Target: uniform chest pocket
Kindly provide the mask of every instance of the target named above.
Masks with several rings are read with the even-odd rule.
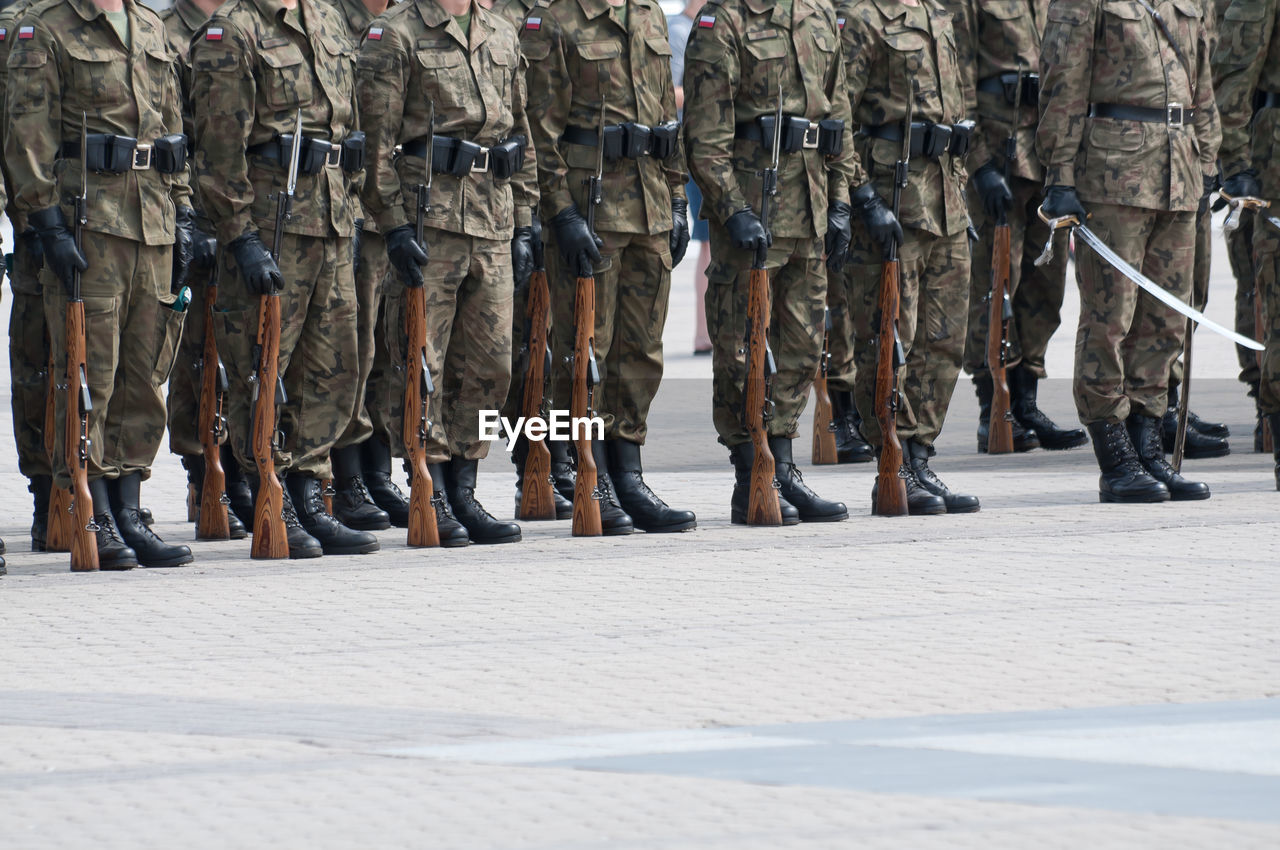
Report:
[[[623,45],[616,41],[581,42],[577,46],[577,55],[575,85],[580,84],[589,92],[600,92],[601,86],[607,83],[617,87],[630,84],[629,73],[622,61],[624,56]]]
[[[261,85],[265,102],[269,106],[276,109],[293,108],[310,104],[314,99],[313,72],[299,47],[290,44],[259,51],[263,66]]]
[[[978,6],[981,14],[999,20],[1012,20],[1020,17],[1028,6],[1020,0],[979,0]]]
[[[72,64],[72,84],[77,96],[73,102],[95,104],[95,107],[105,112],[113,106],[128,102],[133,98],[129,77],[130,63],[119,50],[86,45],[69,39],[64,45],[68,55],[75,60]]]
[[[823,53],[830,53],[834,51],[835,47],[834,37],[824,29],[814,29],[812,39],[816,48]]]
[[[422,74],[422,89],[425,95],[436,103],[437,121],[448,111],[470,112],[469,106],[476,96],[473,90],[470,66],[466,63],[459,47],[434,46],[429,48],[421,48],[416,51],[416,60]]]
[[[173,58],[162,49],[153,47],[146,50],[144,60],[151,91],[148,100],[155,105],[171,102],[177,91],[177,71]]]
[[[782,59],[788,56],[787,42],[777,30],[763,30],[765,31],[748,32],[746,36],[746,51],[751,58],[760,61],[768,61]]]

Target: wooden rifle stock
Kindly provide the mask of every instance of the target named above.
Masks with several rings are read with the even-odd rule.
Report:
[[[571,420],[574,424],[574,444],[576,455],[576,475],[573,505],[572,536],[600,536],[602,532],[598,485],[598,471],[594,456],[590,427],[585,425],[586,418],[591,415],[593,380],[597,373],[594,357],[595,289],[593,276],[578,276],[576,280],[574,323],[573,378],[570,402]]]
[[[880,318],[877,340],[877,353],[874,400],[877,421],[882,435],[882,444],[878,463],[875,514],[883,516],[902,516],[908,513],[906,484],[900,473],[903,462],[902,447],[896,431],[896,416],[898,405],[897,372],[899,365],[901,346],[898,335],[900,263],[895,253],[884,262],[881,273],[878,306]]]
[[[423,287],[405,287],[405,326],[408,346],[403,424],[403,438],[410,465],[410,499],[407,544],[414,547],[438,547],[440,542],[435,510],[432,503],[434,486],[427,461],[427,441],[430,425],[427,413],[432,384],[427,364],[426,296]]]
[[[768,272],[764,267],[763,258],[759,258],[749,272],[747,327],[747,373],[744,392],[745,424],[753,445],[753,460],[748,497],[747,525],[779,526],[782,522],[778,491],[775,485],[775,460],[768,442],[766,423],[766,409],[770,403],[769,395],[772,367],[767,337],[770,312],[770,285]]]
[[[527,308],[528,328],[526,335],[527,359],[521,413],[527,420],[542,415],[546,376],[549,317],[549,285],[543,264],[539,262],[530,279]],[[527,440],[519,516],[523,520],[552,520],[556,518],[550,473],[550,454],[545,440]]]
[[[1007,374],[1008,330],[1011,310],[1009,293],[1011,244],[1011,226],[1005,221],[995,226],[993,243],[991,288],[988,297],[988,333],[986,349],[986,359],[993,386],[993,395],[989,418],[988,454],[1010,453],[1014,451],[1012,428],[1011,400]]]
[[[830,350],[831,318],[829,308],[824,310],[824,333],[819,368],[813,384],[815,403],[813,426],[811,462],[815,465],[828,465],[837,463],[834,416],[828,382],[828,377],[831,357]]]
[[[280,297],[276,291],[260,296],[257,342],[258,359],[251,441],[251,446],[260,484],[254,510],[254,523],[251,556],[256,559],[280,559],[289,557],[287,534],[283,519],[283,488],[275,472],[274,455],[277,424],[277,387],[280,382],[278,371],[281,316]]]
[[[214,307],[217,296],[217,285],[212,278],[206,288],[203,308],[205,316],[198,423],[204,463],[204,474],[197,517],[196,538],[200,540],[225,540],[230,538],[228,507],[225,500],[226,480],[221,458],[221,439],[225,432],[224,402],[227,389],[225,372],[219,357],[214,330]]]
[[[72,528],[74,520],[71,513],[71,490],[51,484],[50,500],[48,511],[48,525],[45,552],[70,552],[73,535]],[[51,355],[47,365],[46,404],[44,420],[44,447],[52,469],[55,465],[54,461],[56,448],[56,400],[59,387],[57,382],[54,362]]]
[[[65,450],[67,467],[72,480],[71,507],[73,516],[71,550],[71,571],[97,571],[99,567],[92,498],[88,487],[87,469],[89,444],[88,429],[88,413],[91,407],[87,377],[86,332],[84,302],[78,295],[79,284],[77,271],[76,296],[68,301],[66,314],[67,386],[65,430]]]

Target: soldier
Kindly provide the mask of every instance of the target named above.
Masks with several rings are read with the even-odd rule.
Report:
[[[463,0],[410,0],[386,12],[368,32],[359,55],[360,111],[366,118],[371,167],[363,193],[366,208],[385,237],[390,261],[402,286],[387,296],[388,326],[403,328],[404,286],[426,287],[429,369],[435,384],[427,456],[436,493],[437,520],[443,545],[517,542],[522,538],[519,524],[496,520],[475,497],[478,463],[488,452],[489,442],[479,438],[479,411],[499,408],[506,397],[511,374],[512,295],[514,282],[527,283],[532,270],[533,213],[537,204],[536,167],[530,145],[522,62],[515,27],[498,15]],[[416,186],[425,183],[427,166],[435,172],[424,246],[415,241]],[[434,141],[427,142],[434,116]],[[392,160],[397,145],[403,156]]]
[[[896,424],[906,460],[903,470],[912,515],[975,512],[981,507],[977,497],[951,491],[929,467],[929,458],[944,421],[963,357],[970,279],[964,163],[972,126],[962,123],[974,95],[963,90],[950,15],[934,0],[906,4],[884,0],[854,0],[842,6],[844,51],[852,115],[861,128],[854,142],[865,169],[850,196],[861,223],[854,228],[846,280],[855,324],[856,402],[861,412],[863,434],[877,448],[883,443],[873,405],[879,283],[884,253],[890,239],[898,240],[901,265],[899,327],[906,355]],[[908,186],[903,189],[897,220],[886,201],[893,193],[894,163],[901,157],[906,102],[915,90]]]
[[[843,264],[849,236],[849,184],[861,172],[848,141],[849,112],[835,11],[826,0],[800,0],[776,5],[756,0],[727,0],[707,3],[694,28],[686,51],[685,143],[693,176],[703,194],[703,215],[709,220],[712,261],[708,274],[707,317],[713,344],[713,416],[720,442],[728,447],[737,477],[731,501],[731,521],[745,523],[753,452],[744,417],[745,349],[748,282],[757,244],[769,245],[765,264],[771,280],[770,342],[778,365],[773,382],[774,414],[768,423],[769,443],[775,459],[784,523],[847,519],[845,504],[822,499],[805,484],[793,460],[792,441],[820,359],[828,268],[834,273]],[[760,182],[756,174],[770,164],[772,134],[766,135],[758,118],[775,115],[780,83],[785,126],[794,129],[781,147],[775,214],[766,233],[758,213]],[[818,132],[817,121],[826,121],[827,132]]]
[[[1280,163],[1276,159],[1276,139],[1280,137],[1280,57],[1274,49],[1280,44],[1280,4],[1275,0],[1233,0],[1222,16],[1213,66],[1222,123],[1221,158],[1224,190],[1228,195],[1261,197],[1270,201],[1273,209],[1280,205]],[[1280,230],[1260,218],[1254,218],[1252,234],[1256,296],[1262,299],[1266,346],[1261,367],[1258,406],[1270,428],[1275,446],[1280,446],[1280,352],[1280,274]],[[1280,490],[1280,451],[1276,451],[1276,484]]]
[[[212,279],[218,244],[212,235],[212,225],[196,203],[197,215],[193,233],[192,266],[188,281],[192,291],[192,301],[166,398],[171,452],[180,456],[188,475],[189,501],[198,502],[202,490],[204,471],[201,437],[197,430],[205,324],[205,291]],[[190,107],[190,76],[189,47],[192,35],[224,0],[175,0],[174,5],[159,14],[165,27],[169,49],[177,56],[182,86],[184,131],[189,139],[194,138]],[[228,520],[231,539],[244,539],[248,533],[244,522],[252,523],[252,501],[247,482],[242,475],[230,445],[224,442],[221,448],[221,461],[226,474],[230,505]]]
[[[188,546],[168,546],[141,521],[139,494],[163,435],[165,415],[162,387],[172,365],[184,315],[175,293],[185,279],[194,221],[186,172],[177,79],[158,16],[130,0],[36,0],[20,20],[8,60],[6,162],[16,189],[15,206],[40,236],[45,262],[41,282],[56,375],[66,373],[65,311],[77,270],[85,303],[88,382],[90,392],[88,474],[100,566],[104,569],[183,565],[193,560]],[[88,170],[87,238],[82,249],[76,245],[63,203],[80,194],[82,166]],[[56,445],[64,445],[66,393],[57,394]],[[55,483],[69,485],[65,453],[57,451],[54,460]],[[88,123],[87,162],[80,163],[82,115]]]
[[[1096,0],[1057,0],[1050,6],[1042,56],[1041,118],[1036,146],[1046,168],[1044,213],[1051,217],[1092,215],[1089,228],[1121,257],[1184,301],[1191,296],[1196,211],[1214,183],[1220,132],[1209,65],[1208,42],[1200,4],[1165,0],[1156,5],[1101,3]],[[1159,423],[1166,410],[1170,368],[1182,345],[1185,319],[1123,277],[1092,250],[1077,253],[1077,276],[1081,299],[1074,386],[1077,409],[1090,434],[1101,471],[1101,501],[1139,502],[1209,498],[1208,486],[1184,479],[1165,461]]]
[[[200,195],[221,247],[217,342],[233,386],[228,399],[228,434],[241,467],[253,471],[250,447],[252,410],[249,377],[254,370],[260,294],[279,289],[282,315],[279,364],[288,400],[279,410],[284,444],[276,463],[286,486],[284,513],[290,557],[367,553],[379,549],[373,533],[350,529],[326,512],[319,480],[330,477],[329,452],[355,412],[358,357],[357,301],[352,270],[352,242],[357,207],[351,181],[363,165],[363,140],[355,131],[353,50],[341,17],[329,5],[311,0],[228,0],[197,32],[191,44],[196,161]],[[275,197],[284,190],[297,113],[303,122],[296,196],[284,233],[274,233]],[[266,246],[279,244],[278,264]]]
[[[979,402],[978,451],[986,452],[994,389],[986,357],[995,224],[1002,213],[1007,217],[1011,239],[1009,282],[1012,316],[1008,324],[1009,358],[1007,362],[1015,450],[1076,448],[1088,442],[1083,429],[1062,429],[1037,407],[1038,381],[1046,377],[1045,356],[1051,336],[1058,329],[1065,286],[1067,260],[1066,235],[1061,233],[1053,261],[1039,268],[1033,264],[1050,232],[1037,215],[1043,188],[1043,168],[1035,155],[1034,140],[1038,109],[1040,39],[1046,20],[1048,0],[1017,0],[1013,4],[950,0],[962,70],[977,94],[977,122],[967,163],[970,174],[969,209],[981,235],[972,253],[968,332],[964,352],[964,368],[973,378]],[[1006,141],[1013,135],[1015,155],[1005,170]]]
[[[670,508],[649,489],[642,476],[641,449],[647,434],[647,413],[662,376],[662,333],[668,309],[671,268],[682,258],[689,240],[683,154],[680,149],[665,16],[656,0],[581,0],[573,3],[538,0],[520,33],[528,62],[529,116],[538,163],[542,212],[557,251],[547,251],[553,316],[553,399],[563,404],[570,398],[575,277],[595,272],[595,352],[602,383],[595,388],[595,404],[604,423],[605,442],[592,442],[600,473],[601,519],[605,534],[624,534],[637,527],[649,532],[677,532],[697,526],[693,512]],[[585,182],[595,172],[601,120],[606,144],[601,204],[596,214],[594,235],[586,224]]]
[[[354,240],[354,269],[358,308],[358,363],[355,413],[331,452],[336,492],[333,498],[334,515],[348,527],[369,530],[383,529],[391,526],[408,527],[409,502],[391,478],[392,445],[403,446],[392,419],[394,380],[382,312],[383,284],[388,268],[385,244],[371,218],[361,212],[356,221],[357,231]],[[359,44],[372,20],[386,10],[389,0],[333,0],[353,44]]]

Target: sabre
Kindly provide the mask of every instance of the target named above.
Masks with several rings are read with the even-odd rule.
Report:
[[[1218,190],[1218,195],[1229,205],[1230,209],[1222,228],[1229,233],[1235,231],[1239,227],[1242,215],[1247,209],[1253,211],[1256,217],[1261,218],[1273,227],[1280,231],[1280,219],[1261,211],[1270,208],[1270,202],[1260,198],[1249,196],[1231,196],[1222,190]]]
[[[1255,351],[1266,350],[1261,343],[1218,324],[1141,273],[1117,254],[1075,216],[1066,216],[1055,218],[1047,216],[1041,207],[1037,214],[1051,229],[1043,254],[1034,263],[1039,266],[1052,259],[1054,232],[1063,227],[1072,228],[1079,239],[1089,246],[1096,254],[1129,280],[1164,304],[1185,317],[1240,345]],[[1280,230],[1280,221],[1275,226]]]

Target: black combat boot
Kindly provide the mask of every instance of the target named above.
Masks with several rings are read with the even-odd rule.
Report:
[[[390,446],[375,434],[363,443],[360,448],[364,482],[374,504],[387,514],[391,525],[398,528],[408,528],[409,500],[392,479],[392,455]]]
[[[1276,439],[1276,436],[1280,436],[1280,413],[1266,414],[1266,421],[1273,434],[1273,455],[1275,462],[1275,469],[1276,489],[1280,492],[1280,439]]]
[[[1159,418],[1133,412],[1126,421],[1126,427],[1142,467],[1155,479],[1166,485],[1173,501],[1203,500],[1210,498],[1211,493],[1207,484],[1188,480],[1175,471],[1165,458],[1161,439]]]
[[[863,439],[860,432],[861,420],[851,391],[837,391],[831,393],[833,416],[835,420],[837,459],[839,464],[856,463],[866,463],[874,460],[875,456],[873,447]]]
[[[980,453],[988,453],[990,418],[994,395],[994,384],[990,373],[982,373],[972,378],[979,403],[979,423],[977,433],[977,448]],[[1041,443],[1035,432],[1023,427],[1015,414],[1011,424],[1014,452],[1026,452],[1040,447]],[[1014,407],[1011,390],[1011,416]]]
[[[730,448],[730,458],[735,470],[735,484],[731,498],[731,523],[736,524],[747,524],[752,467],[754,460],[754,445],[749,441]],[[800,521],[800,515],[796,507],[786,500],[778,489],[776,474],[774,484],[778,495],[783,526],[797,525]]]
[[[906,460],[922,488],[942,498],[947,513],[968,513],[980,511],[980,500],[975,496],[951,491],[929,466],[929,448],[913,439],[908,439],[904,445]]]
[[[302,526],[296,510],[293,504],[288,488],[282,488],[283,495],[282,510],[282,517],[285,528],[290,559],[308,559],[321,557],[324,553],[320,542],[309,534]]]
[[[1265,453],[1265,429],[1270,428],[1267,424],[1266,416],[1262,411],[1260,405],[1260,382],[1250,382],[1250,390],[1246,393],[1254,401],[1256,418],[1253,436],[1254,453]]]
[[[373,553],[379,549],[378,538],[370,532],[350,529],[326,512],[320,480],[301,473],[293,473],[286,476],[285,483],[302,528],[319,542],[324,555],[348,555]]]
[[[127,545],[135,551],[139,565],[146,567],[166,568],[186,565],[194,560],[189,546],[167,544],[142,521],[139,510],[141,473],[133,472],[107,483],[112,511],[117,522],[120,536]]]
[[[220,447],[222,463],[225,475],[228,500],[229,518],[235,517],[248,533],[253,533],[255,496],[248,476],[235,456],[229,445],[225,444]]]
[[[140,521],[149,528],[154,524],[154,517],[152,511],[147,507],[140,506],[138,510]]]
[[[126,544],[119,534],[112,511],[108,482],[105,478],[88,482],[93,504],[93,522],[97,526],[96,538],[100,570],[109,571],[129,570],[137,566],[139,562],[136,552]]]
[[[673,509],[653,493],[643,478],[640,446],[632,441],[619,438],[605,440],[610,479],[621,507],[631,518],[635,527],[650,533],[680,532],[696,528],[696,515],[691,511]]]
[[[46,552],[48,525],[49,503],[51,498],[52,482],[51,476],[40,475],[31,477],[28,488],[33,497],[33,519],[31,529],[31,551],[36,552]]]
[[[513,462],[516,467],[517,477],[515,493],[515,516],[519,519],[522,499],[525,468],[529,449],[527,440],[522,434],[516,440],[511,453]],[[573,508],[572,501],[564,496],[557,487],[553,477],[551,483],[552,498],[555,511],[555,520],[566,520],[572,518]],[[546,440],[548,447],[556,444],[551,441]]]
[[[1230,453],[1229,444],[1225,436],[1216,436],[1206,433],[1196,426],[1195,421],[1201,421],[1188,410],[1188,415],[1184,451],[1184,458],[1205,459],[1223,457]],[[1164,451],[1168,453],[1173,451],[1178,427],[1178,388],[1171,387],[1168,394],[1168,407],[1161,421],[1161,433]],[[1217,427],[1225,432],[1226,425],[1210,425],[1206,423],[1210,427]]]
[[[1008,372],[1011,395],[1011,408],[1017,424],[1037,438],[1041,447],[1051,450],[1064,450],[1084,446],[1089,441],[1086,432],[1080,428],[1061,428],[1037,407],[1037,395],[1038,375],[1022,363]]]
[[[551,474],[554,489],[571,505],[574,497],[575,481],[575,469],[569,450],[569,442],[561,440],[548,440],[547,443],[551,457]]]
[[[849,514],[844,503],[822,499],[804,483],[801,473],[793,462],[791,437],[769,436],[768,442],[775,459],[776,479],[780,487],[780,495],[796,508],[802,522],[825,522],[846,520]]]
[[[591,442],[593,458],[597,469],[597,486],[598,500],[601,519],[602,533],[607,536],[625,535],[634,532],[634,524],[632,519],[620,505],[610,477],[605,446],[602,441],[595,440]]]
[[[1171,497],[1168,487],[1151,476],[1142,466],[1124,423],[1093,422],[1086,425],[1092,439],[1094,452],[1100,467],[1099,502],[1147,503],[1168,501]]]
[[[433,485],[432,503],[435,508],[437,529],[441,547],[448,548],[467,546],[471,541],[467,531],[454,515],[446,491],[446,472],[444,464],[429,464],[428,469]]]
[[[465,528],[471,541],[480,544],[498,544],[520,542],[521,530],[517,523],[496,520],[475,497],[475,490],[479,460],[452,457],[445,468],[445,484],[449,502],[457,519]]]
[[[357,444],[331,449],[330,454],[335,492],[332,498],[334,518],[352,530],[372,531],[386,529],[392,526],[388,514],[376,505],[365,486],[362,473],[361,447]]]
[[[924,488],[910,464],[905,460],[899,470],[899,476],[904,480],[907,496],[908,514],[912,516],[922,516],[941,515],[947,512],[945,503],[942,497]],[[875,508],[878,498],[878,486],[879,482],[878,475],[872,490],[872,513],[875,514]]]

